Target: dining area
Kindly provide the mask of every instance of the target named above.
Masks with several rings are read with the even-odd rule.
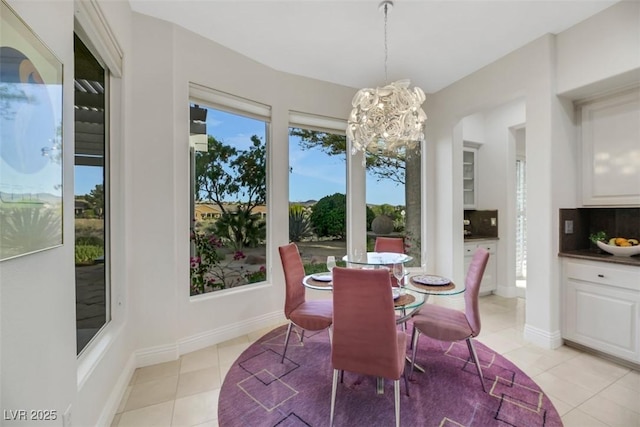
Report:
[[[403,238],[378,237],[373,252],[356,251],[341,258],[339,267],[334,256],[327,256],[327,272],[306,274],[297,246],[294,242],[279,248],[286,285],[285,315],[289,321],[280,362],[285,363],[292,333],[295,329],[300,345],[304,345],[305,333],[312,334],[327,331],[330,348],[330,365],[333,370],[330,403],[329,425],[349,425],[334,416],[341,404],[338,394],[348,400],[349,387],[344,385],[344,377],[354,374],[375,378],[375,387],[370,391],[381,396],[385,393],[384,379],[393,381],[393,401],[395,426],[401,425],[400,379],[403,379],[405,396],[411,400],[410,380],[415,375],[429,375],[422,366],[423,355],[418,352],[420,338],[449,343],[466,341],[469,363],[475,366],[477,387],[484,393],[488,392],[473,340],[480,332],[480,320],[478,308],[478,291],[489,255],[483,248],[477,250],[464,282],[457,284],[447,278],[424,271],[409,270],[404,266],[412,261],[412,257],[404,253]],[[464,294],[465,311],[456,310],[428,302],[430,296],[448,296]],[[307,289],[318,290],[332,294],[329,299],[307,300],[304,295]],[[392,409],[379,407],[380,412]]]

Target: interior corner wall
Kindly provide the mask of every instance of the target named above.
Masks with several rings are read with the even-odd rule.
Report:
[[[451,213],[462,209],[461,198],[438,190],[443,182],[452,182],[461,172],[462,164],[438,163],[445,158],[451,158],[452,141],[452,128],[464,117],[521,99],[525,101],[528,144],[527,151],[529,178],[528,199],[530,203],[528,215],[537,219],[529,223],[528,235],[551,236],[547,239],[530,239],[528,251],[530,271],[527,292],[527,303],[536,306],[535,310],[527,310],[527,324],[550,340],[559,330],[559,312],[551,312],[549,304],[553,289],[559,289],[559,278],[543,272],[555,271],[553,265],[558,262],[551,242],[557,238],[557,228],[552,221],[555,207],[551,195],[553,191],[551,167],[553,151],[552,121],[550,107],[554,91],[552,61],[554,36],[545,36],[517,50],[471,75],[432,95],[431,135],[436,151],[435,162],[429,166],[435,168],[437,187],[434,191],[438,229],[433,231],[438,236],[430,245],[437,243],[436,271],[441,272],[453,271],[454,280],[463,280],[462,226],[441,226],[448,223]],[[434,246],[430,252],[436,252]]]
[[[242,334],[284,319],[282,308],[284,297],[283,277],[277,247],[288,242],[288,209],[288,124],[290,110],[346,119],[355,89],[292,75],[276,71],[178,26],[148,16],[133,13],[134,54],[132,59],[135,85],[133,96],[135,120],[132,124],[132,143],[127,148],[127,156],[136,166],[129,184],[133,202],[131,213],[131,260],[133,317],[136,325],[136,349],[163,352],[168,357]],[[190,82],[271,106],[270,139],[268,143],[268,231],[267,266],[271,280],[267,283],[193,297],[189,297],[189,207],[188,110]]]

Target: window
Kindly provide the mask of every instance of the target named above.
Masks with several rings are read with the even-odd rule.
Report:
[[[107,106],[108,92],[108,73],[99,60],[78,36],[74,34],[75,132],[74,192],[75,196],[75,263],[77,354],[81,352],[98,332],[110,319],[108,271],[109,259],[107,234],[109,214],[107,159],[108,143],[106,132],[108,121],[108,110]]]
[[[289,129],[289,240],[298,244],[307,273],[326,270],[326,258],[331,255],[340,260],[346,253],[347,226],[346,221],[346,136],[335,129],[323,130],[319,127],[311,128],[310,124],[323,125],[320,118],[295,113],[290,115],[290,123],[303,123]],[[344,126],[344,122],[336,122],[332,127]]]
[[[366,191],[368,234],[368,249],[372,251],[376,236],[404,237],[405,243],[405,252],[415,258],[410,265],[420,265],[420,257],[421,253],[420,244],[421,223],[420,219],[421,205],[421,171],[420,148],[393,153],[367,154]]]
[[[218,92],[192,85],[192,99],[190,103],[190,148],[192,187],[192,208],[190,274],[190,294],[195,295],[266,281],[266,243],[267,193],[266,158],[270,109],[265,106]]]

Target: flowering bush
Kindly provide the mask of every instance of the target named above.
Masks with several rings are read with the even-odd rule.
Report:
[[[190,260],[191,295],[201,294],[211,290],[231,288],[240,284],[244,283],[244,278],[229,266],[234,261],[238,261],[245,258],[244,252],[236,251],[229,261],[223,251],[223,242],[216,236],[212,234],[207,234],[192,228],[191,233],[191,240],[194,244],[195,254]]]
[[[248,283],[252,283],[261,282],[266,280],[266,268],[264,265],[260,267],[258,271],[249,272],[245,273],[244,277],[245,277]]]

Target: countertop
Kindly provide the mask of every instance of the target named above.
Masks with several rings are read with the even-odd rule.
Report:
[[[582,259],[620,264],[640,267],[640,255],[629,257],[614,256],[610,254],[602,252],[596,252],[586,249],[576,250],[563,252],[559,252],[557,256],[564,257]]]
[[[470,236],[464,236],[464,240],[465,242],[469,241],[480,240],[499,240],[499,238],[497,237],[493,237],[478,235],[472,235]]]

